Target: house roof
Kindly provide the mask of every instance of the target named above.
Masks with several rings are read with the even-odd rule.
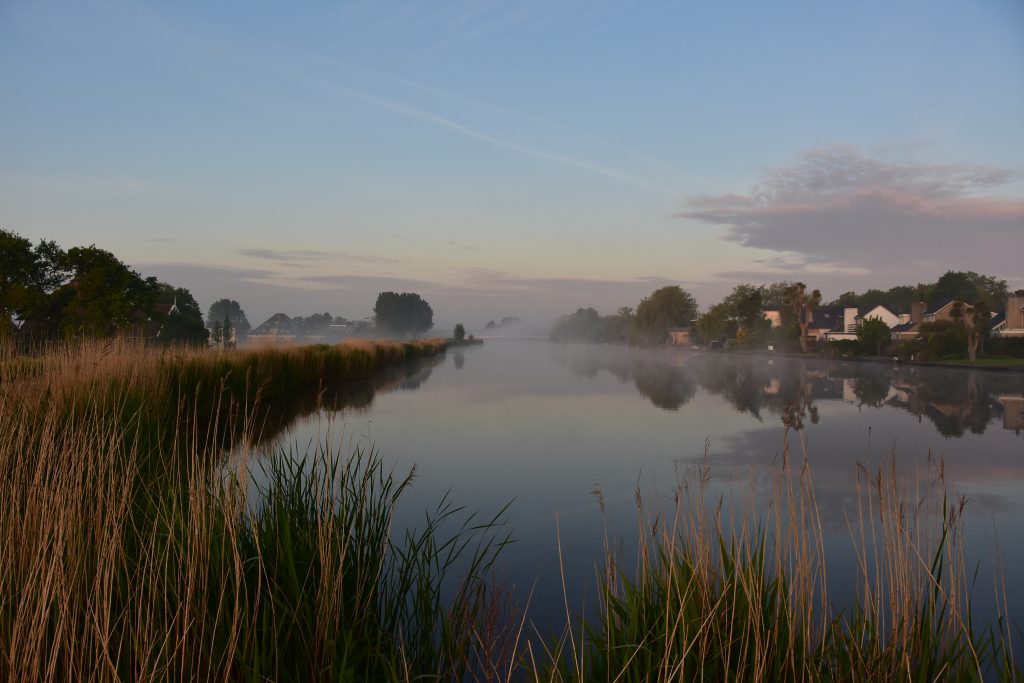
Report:
[[[994,329],[1006,322],[1006,311],[995,314],[991,319],[990,324],[991,328]]]
[[[844,331],[844,307],[836,306],[822,306],[813,310],[810,325],[811,328]]]
[[[869,315],[873,313],[879,309],[881,309],[890,315],[894,317],[898,317],[896,313],[883,304],[879,304],[862,313],[858,313],[858,317],[864,317]]]
[[[924,315],[934,314],[940,311],[956,300],[953,298],[942,298],[940,299],[934,300],[928,303]],[[966,303],[964,304],[968,309],[973,309],[972,305]]]
[[[899,324],[892,327],[890,331],[894,333],[908,332],[913,330],[917,325],[919,323],[911,322],[907,322]]]
[[[285,314],[279,313],[274,315],[255,329],[250,332],[248,336],[295,334],[293,323],[291,319]]]

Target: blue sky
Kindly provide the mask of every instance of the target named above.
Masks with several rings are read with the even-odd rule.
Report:
[[[0,224],[25,236],[107,247],[145,274],[190,287],[204,306],[223,295],[238,299],[256,323],[277,311],[368,316],[378,290],[415,290],[432,302],[439,324],[464,318],[470,328],[508,314],[541,320],[588,304],[609,312],[666,283],[681,284],[710,306],[738,281],[800,279],[832,296],[846,290],[932,280],[948,268],[977,270],[1024,283],[1024,4],[1013,0],[884,3],[484,2],[184,3],[6,1],[0,4]]]

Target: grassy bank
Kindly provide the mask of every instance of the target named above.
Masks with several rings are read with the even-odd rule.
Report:
[[[266,459],[224,459],[227,445],[256,442],[264,426],[260,405],[301,392],[319,395],[323,382],[362,379],[443,348],[437,342],[363,344],[258,350],[158,352],[117,344],[69,348],[33,357],[5,355],[0,363],[0,680],[415,680],[660,681],[737,680],[848,681],[1020,679],[1012,657],[1014,632],[1004,617],[990,625],[972,623],[970,598],[975,576],[964,560],[963,501],[949,496],[939,468],[923,476],[924,488],[889,469],[856,474],[858,496],[847,520],[859,576],[854,601],[835,602],[830,595],[821,519],[806,455],[783,457],[771,506],[728,509],[708,493],[708,470],[684,471],[672,498],[638,503],[638,551],[627,560],[609,537],[596,595],[598,610],[567,618],[566,630],[529,639],[512,597],[490,573],[507,540],[498,515],[478,519],[444,499],[418,530],[392,530],[393,511],[414,477],[391,474],[376,452],[337,453],[324,442],[309,453],[280,452]],[[263,468],[260,490],[252,491],[250,472]]]
[[[205,351],[157,352],[124,345],[87,346],[34,357],[8,355],[0,361],[0,618],[0,680],[389,680],[421,677],[458,678],[479,659],[475,634],[491,600],[486,571],[503,542],[494,520],[478,521],[444,500],[419,530],[394,538],[389,523],[397,500],[413,479],[386,472],[375,452],[344,457],[321,446],[314,455],[282,453],[261,462],[267,482],[251,501],[247,464],[224,470],[223,436],[253,440],[260,428],[250,407],[259,401],[306,384],[315,393],[318,381],[365,377],[376,369],[441,350],[437,343],[375,344],[220,352]],[[458,564],[460,577],[448,576]]]

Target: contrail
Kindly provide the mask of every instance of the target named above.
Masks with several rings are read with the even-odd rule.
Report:
[[[653,190],[672,196],[677,194],[671,188],[623,173],[602,165],[503,139],[470,127],[429,111],[405,103],[356,90],[349,87],[307,75],[273,68],[279,73],[307,83],[372,105],[406,117],[435,125],[494,146],[537,158],[578,168],[624,182],[644,189]]]

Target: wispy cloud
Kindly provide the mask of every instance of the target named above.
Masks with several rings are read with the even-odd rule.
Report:
[[[235,251],[239,254],[255,258],[284,264],[331,260],[345,260],[366,263],[390,264],[401,263],[399,259],[344,251],[318,250],[284,250],[260,248],[248,248]]]
[[[445,244],[456,247],[463,250],[470,251],[479,251],[482,249],[478,246],[455,240],[450,239],[445,241]]]
[[[1021,238],[1024,233],[1024,198],[999,196],[991,193],[1021,175],[1015,170],[968,163],[942,164],[863,153],[848,145],[808,151],[790,166],[767,170],[765,180],[747,193],[691,197],[681,216],[726,227],[725,238],[747,246],[787,253],[793,266],[859,269],[863,271],[914,271],[942,269],[951,265],[1019,277],[1024,269],[1019,258]]]

